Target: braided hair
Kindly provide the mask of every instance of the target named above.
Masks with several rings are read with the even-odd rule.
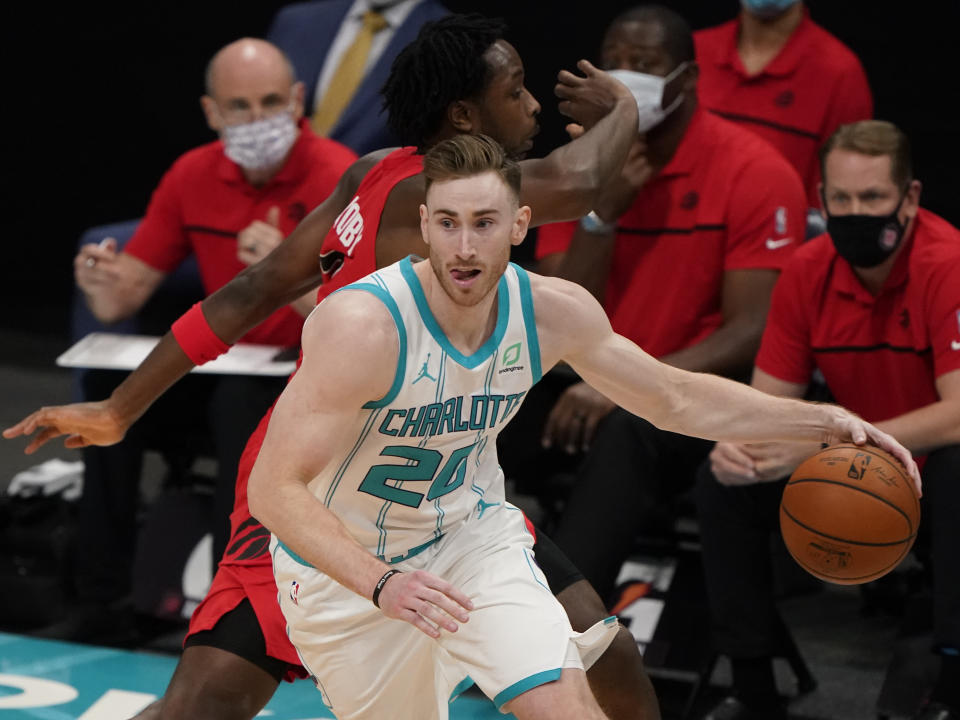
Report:
[[[395,59],[389,76],[381,91],[389,126],[404,144],[415,144],[422,152],[431,138],[441,129],[448,106],[454,101],[474,97],[481,93],[489,80],[489,68],[483,56],[494,43],[503,37],[506,27],[500,19],[490,19],[478,14],[453,15],[425,24],[414,41],[405,47]]]

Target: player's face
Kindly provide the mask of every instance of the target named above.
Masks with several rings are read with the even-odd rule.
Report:
[[[827,212],[834,216],[853,215],[887,215],[894,212],[903,197],[902,204],[898,213],[898,219],[902,223],[916,214],[919,202],[919,183],[913,181],[905,191],[894,182],[891,172],[891,157],[887,155],[872,156],[844,149],[836,149],[827,154],[823,186],[823,196]]]
[[[458,305],[473,306],[482,301],[495,288],[509,261],[511,246],[521,242],[526,233],[530,217],[530,207],[518,207],[517,200],[500,176],[491,171],[480,175],[433,183],[428,191],[425,204],[420,207],[422,234],[428,246],[431,266],[443,290]]]
[[[524,85],[524,68],[518,52],[508,43],[500,39],[486,51],[484,58],[489,68],[489,81],[479,101],[479,126],[475,131],[488,135],[499,142],[511,157],[521,158],[532,149],[534,136],[540,131],[537,117],[541,109],[539,104]]]

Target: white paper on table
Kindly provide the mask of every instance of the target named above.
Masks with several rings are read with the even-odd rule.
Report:
[[[98,369],[132,370],[139,366],[159,341],[160,337],[102,332],[93,332],[84,337],[56,359],[56,365],[63,367]],[[229,351],[213,361],[192,369],[198,373],[279,376],[289,375],[295,368],[295,361],[277,361],[272,358],[285,349],[281,346],[238,343],[231,347]]]

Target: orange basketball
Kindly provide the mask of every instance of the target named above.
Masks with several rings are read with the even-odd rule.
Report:
[[[900,463],[891,455],[878,447],[843,444],[826,448],[807,459],[794,471],[784,490],[780,508],[780,526],[785,543],[793,558],[805,569],[820,579],[839,584],[860,584],[879,578],[897,566],[909,551],[915,539],[920,519],[919,501],[912,481]]]

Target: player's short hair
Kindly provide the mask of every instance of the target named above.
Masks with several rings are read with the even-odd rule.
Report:
[[[507,186],[519,204],[521,181],[521,171],[518,163],[509,157],[501,145],[490,137],[480,134],[476,135],[460,134],[439,143],[428,150],[424,157],[423,173],[427,190],[435,182],[469,177],[489,172],[495,172]]]
[[[663,32],[663,46],[675,67],[684,62],[691,62],[695,60],[695,49],[692,31],[688,22],[677,12],[664,6],[655,4],[638,5],[623,12],[610,23],[611,28],[621,23],[632,22],[652,23],[659,26]]]
[[[888,155],[891,159],[891,178],[898,187],[905,188],[913,178],[912,156],[909,138],[892,123],[880,120],[865,120],[840,126],[828,139],[820,151],[821,175],[826,178],[826,159],[829,153],[835,149],[841,149],[855,152],[870,156]]]
[[[487,18],[477,14],[452,15],[424,24],[416,38],[399,53],[392,64],[390,74],[381,91],[389,126],[403,143],[416,145],[421,151],[442,127],[448,106],[455,101],[477,97],[486,87],[490,79],[490,69],[483,55],[495,42],[503,38],[506,27],[501,20]]]

